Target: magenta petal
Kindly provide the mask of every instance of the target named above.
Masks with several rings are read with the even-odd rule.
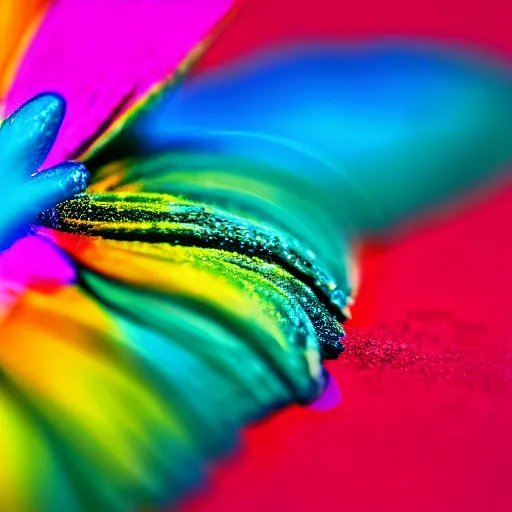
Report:
[[[0,278],[1,282],[8,281],[23,286],[46,284],[58,285],[72,282],[75,276],[75,271],[69,262],[57,248],[40,236],[28,236],[19,240],[9,249],[0,254]]]
[[[342,395],[338,384],[333,376],[330,376],[328,382],[327,386],[322,396],[310,405],[310,409],[321,411],[328,411],[333,409],[339,406],[342,402]]]
[[[72,265],[57,248],[40,236],[28,236],[19,240],[7,250],[0,253],[0,317],[19,296],[29,287],[37,287],[60,286],[72,283],[75,278],[75,271]]]
[[[50,10],[24,59],[7,99],[7,111],[11,111],[35,94],[45,91],[53,91],[62,94],[68,102],[68,111],[58,140],[50,156],[50,164],[67,158],[105,122],[111,114],[115,113],[119,105],[124,108],[131,104],[152,85],[172,73],[187,54],[208,32],[233,4],[233,0],[59,0]]]

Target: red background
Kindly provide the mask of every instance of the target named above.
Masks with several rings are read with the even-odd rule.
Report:
[[[512,219],[512,187],[503,190],[430,226],[417,229],[384,246],[364,246],[361,257],[363,283],[349,328],[346,354],[328,367],[341,388],[343,403],[330,411],[293,408],[246,432],[242,451],[217,469],[208,489],[184,507],[187,512],[311,510],[321,507],[347,511],[386,510],[512,510],[512,488],[509,483],[512,467],[512,396],[510,382],[512,279],[512,247],[509,224]],[[468,1],[450,0],[359,0],[355,2],[336,0],[248,0],[239,16],[208,54],[204,66],[216,66],[250,49],[300,36],[362,38],[381,36],[410,36],[448,41],[465,42],[512,59],[512,7],[509,0]]]

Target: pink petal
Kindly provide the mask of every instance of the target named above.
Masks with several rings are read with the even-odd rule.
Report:
[[[328,411],[333,409],[339,406],[342,402],[342,395],[339,386],[334,377],[330,376],[327,386],[321,397],[311,404],[310,407],[311,409],[319,411]]]
[[[0,318],[24,291],[30,287],[49,287],[60,286],[71,283],[75,277],[75,271],[71,264],[57,248],[39,236],[28,236],[19,240],[9,249],[0,253]]]
[[[61,160],[75,151],[77,147],[92,135],[121,104],[123,110],[155,83],[170,75],[184,58],[200,41],[233,4],[233,0],[60,0],[51,8],[21,66],[7,99],[7,111],[11,111],[32,96],[43,91],[60,92],[68,102],[67,116],[56,146],[50,155],[48,164]]]

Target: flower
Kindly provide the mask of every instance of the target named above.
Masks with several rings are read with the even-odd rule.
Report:
[[[42,94],[30,100],[3,121],[0,136],[3,169],[15,169],[3,179],[7,200],[2,205],[2,259],[21,245],[10,246],[17,236],[28,235],[27,240],[49,240],[62,251],[57,259],[72,261],[76,274],[66,281],[49,284],[37,274],[22,288],[11,287],[1,323],[2,410],[4,429],[1,442],[11,469],[2,483],[2,508],[27,511],[38,505],[47,510],[127,510],[171,502],[204,479],[205,462],[219,456],[232,446],[239,428],[291,402],[308,402],[319,396],[325,384],[320,357],[335,357],[340,351],[347,296],[311,250],[297,238],[266,223],[180,196],[134,190],[106,189],[116,181],[117,171],[96,171],[85,194],[88,173],[82,163],[68,162],[40,171],[64,117],[64,100],[55,94]],[[2,285],[9,285],[9,274]]]
[[[341,353],[342,322],[347,317],[352,291],[346,244],[338,231],[380,229],[465,187],[468,175],[445,181],[446,162],[459,152],[446,151],[442,145],[428,157],[431,188],[404,187],[413,197],[388,206],[389,189],[373,173],[377,186],[363,185],[341,171],[339,161],[361,150],[358,142],[339,147],[339,115],[324,120],[323,100],[335,106],[337,94],[353,105],[352,90],[338,91],[339,77],[331,75],[333,69],[352,70],[352,57],[320,46],[317,52],[249,73],[248,79],[230,75],[229,85],[207,78],[177,87],[166,83],[106,130],[103,121],[67,155],[84,162],[91,175],[91,185],[84,191],[87,172],[82,163],[66,163],[38,172],[62,120],[63,102],[57,95],[36,96],[3,122],[5,163],[17,170],[9,187],[20,199],[2,214],[4,249],[30,221],[29,245],[50,242],[58,267],[72,266],[74,274],[60,273],[50,287],[38,272],[18,288],[12,286],[1,326],[2,411],[8,427],[0,441],[12,459],[1,497],[5,509],[25,510],[43,503],[44,509],[106,509],[127,510],[172,502],[203,479],[206,464],[231,448],[239,428],[286,404],[309,402],[321,394],[326,382],[321,362]],[[507,136],[495,137],[510,109],[510,78],[501,69],[453,56],[448,65],[437,53],[390,49],[355,56],[369,68],[389,58],[412,74],[413,81],[427,69],[442,92],[434,104],[460,113],[476,98],[494,108],[492,115],[463,118],[464,131],[451,130],[457,140],[471,141],[484,120],[491,119],[482,146],[488,152],[471,167],[472,178],[483,178],[510,158]],[[302,76],[313,76],[336,96],[308,97],[308,86],[290,87]],[[288,96],[294,100],[292,122],[286,115],[270,117],[265,107],[289,109]],[[115,107],[113,117],[134,99],[130,90]],[[389,143],[413,124],[407,114]],[[49,23],[67,10],[65,1],[49,13]],[[407,183],[409,167],[399,171],[398,179]],[[324,128],[311,131],[312,118]],[[0,256],[5,260],[21,241]],[[395,93],[381,102],[395,104]],[[235,110],[227,106],[238,93]]]

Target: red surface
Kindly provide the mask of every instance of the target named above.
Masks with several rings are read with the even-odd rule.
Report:
[[[248,430],[242,452],[216,470],[210,489],[184,507],[187,512],[298,511],[326,508],[347,511],[388,510],[491,511],[512,510],[512,487],[508,484],[512,469],[512,387],[510,383],[512,343],[512,245],[509,234],[512,217],[512,187],[427,228],[422,228],[385,247],[364,247],[362,259],[363,282],[350,330],[346,355],[328,366],[340,386],[344,402],[337,408],[327,412],[296,408]],[[249,0],[240,18],[210,52],[205,65],[214,66],[249,49],[299,35],[355,37],[410,35],[470,43],[512,58],[511,8],[510,1],[402,0],[343,2],[336,0]]]

